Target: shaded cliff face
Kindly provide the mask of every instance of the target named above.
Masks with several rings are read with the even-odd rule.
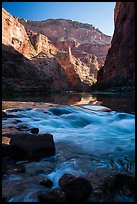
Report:
[[[106,58],[105,65],[99,70],[98,74],[97,79],[99,83],[103,82],[107,82],[110,87],[117,86],[134,86],[135,78],[135,2],[117,2],[115,8],[114,15],[115,29],[114,34],[112,40],[111,47],[108,52],[108,54]]]
[[[32,58],[31,57],[31,62],[36,66],[40,68],[41,76],[42,74],[44,79],[45,77],[45,83],[48,84],[48,91],[62,91],[69,90],[71,86],[71,85],[68,80],[68,78],[64,69],[57,60],[55,56],[51,55],[49,58],[49,55],[43,52],[40,52],[38,55]]]
[[[49,91],[55,91],[66,90],[71,86],[68,82],[66,74],[64,70],[60,65],[55,58],[49,58],[45,53],[42,57],[42,53],[38,55],[37,56],[37,65],[25,57],[11,46],[3,45],[2,48],[2,94],[4,97],[10,95],[14,95],[14,93],[19,92],[28,92],[32,93],[34,92],[38,92],[46,94]],[[40,64],[41,64],[41,57],[43,61],[44,57],[44,62],[47,66],[36,66]],[[60,84],[60,80],[61,78],[61,82]],[[49,67],[48,65],[49,62]]]
[[[45,84],[45,80],[41,74],[38,67],[34,66],[31,62],[20,53],[16,50],[12,46],[2,45],[2,92],[3,96],[9,95],[13,95],[15,93],[13,92],[24,91],[28,91],[32,92],[38,90],[45,90],[48,88],[46,82]]]

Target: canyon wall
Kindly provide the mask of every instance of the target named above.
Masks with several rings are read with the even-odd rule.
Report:
[[[118,87],[122,88],[123,91],[125,85],[125,90],[132,89],[134,89],[135,77],[135,2],[117,2],[115,8],[114,13],[114,17],[115,29],[111,44],[111,47],[108,52],[104,66],[99,70],[97,77],[98,84],[100,87],[103,85],[108,88]]]
[[[68,90],[85,91],[96,82],[97,72],[100,66],[103,62],[103,58],[106,56],[108,48],[110,45],[111,36],[107,36],[91,25],[85,24],[63,19],[40,21],[30,21],[14,17],[4,9],[2,9],[2,45],[3,57],[2,76],[3,90],[13,89],[14,90],[25,90],[51,91],[64,91]],[[100,49],[100,52],[96,51]]]
[[[40,72],[39,68],[35,66],[25,57],[20,53],[12,46],[4,45],[3,43],[2,48],[2,95],[4,96],[8,95],[9,97],[13,95],[14,94],[13,92],[25,91],[32,92],[38,90],[45,90],[47,89],[47,85],[45,82],[45,80],[40,73]]]
[[[92,73],[94,73],[94,77],[97,78],[97,73],[101,66],[103,66],[109,47],[110,49],[111,37],[104,34],[92,25],[84,23],[80,23],[75,21],[63,19],[50,19],[42,21],[32,21],[18,18],[19,22],[23,24],[27,31],[29,29],[47,36],[50,41],[61,51],[67,51],[69,46],[71,49],[72,55],[77,58],[78,58],[84,63],[88,66],[90,67]],[[95,65],[95,63],[91,61],[92,56],[96,56],[96,59],[97,63]],[[87,60],[84,59],[86,58]]]
[[[32,45],[29,39],[25,29],[23,25],[19,23],[17,19],[15,18],[4,9],[2,7],[2,43],[5,45],[14,47],[15,49],[25,56],[29,58],[36,55],[36,51]]]
[[[63,19],[50,19],[42,21],[32,21],[18,18],[18,21],[24,25],[26,29],[30,29],[37,32],[47,36],[52,42],[63,41],[71,40],[74,41],[81,43],[85,43],[102,44],[109,44],[111,39],[111,37],[104,34],[93,26],[93,25],[82,23],[77,22],[75,21]]]
[[[70,89],[71,85],[69,84],[67,76],[64,70],[54,56],[57,52],[57,48],[50,42],[46,36],[37,33],[32,31],[26,31],[23,25],[19,23],[17,18],[15,18],[2,8],[2,92],[3,96],[10,95],[17,92],[23,91],[32,92],[37,91],[45,93],[45,94],[50,91],[58,91],[62,90],[62,91]],[[43,60],[45,65],[43,67]],[[36,63],[33,62],[36,61]]]

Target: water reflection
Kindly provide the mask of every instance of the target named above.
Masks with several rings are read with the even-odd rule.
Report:
[[[130,113],[135,114],[135,97],[134,95],[124,94],[126,95],[118,94],[98,94],[97,96],[96,94],[97,100],[98,101],[102,102],[101,103],[101,105],[111,108],[113,110],[117,111]]]
[[[125,95],[119,94],[99,94],[81,93],[65,93],[61,94],[58,94],[38,95],[31,95],[30,97],[30,94],[19,95],[11,99],[10,100],[10,101],[16,101],[27,102],[28,105],[28,102],[40,102],[56,104],[67,105],[102,105],[111,108],[112,110],[125,112],[130,113],[135,113],[135,97],[134,95],[124,94]],[[10,99],[2,99],[4,100],[8,100]]]

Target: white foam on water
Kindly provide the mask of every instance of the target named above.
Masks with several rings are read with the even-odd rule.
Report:
[[[35,127],[39,128],[39,133],[44,133],[48,132],[54,135],[55,147],[59,148],[58,144],[62,142],[64,145],[71,144],[75,144],[66,150],[72,150],[66,153],[62,160],[58,161],[57,165],[54,169],[54,171],[46,175],[53,183],[53,187],[51,188],[59,187],[58,180],[66,173],[70,173],[76,176],[84,175],[83,170],[85,168],[92,169],[98,167],[114,167],[120,170],[124,167],[119,163],[120,158],[126,167],[128,160],[134,163],[135,141],[135,118],[134,114],[122,113],[114,111],[105,112],[107,109],[107,107],[101,106],[85,106],[81,107],[71,106],[57,106],[57,105],[50,108],[45,112],[40,110],[34,109],[12,112],[15,117],[22,121],[22,122],[18,124],[26,124],[31,127]],[[9,202],[38,202],[35,195],[40,189],[35,187],[31,189],[27,189],[20,195],[18,195],[8,201]],[[65,147],[64,150],[58,148],[58,154],[62,151],[66,151]],[[8,118],[4,125],[7,125],[10,118]],[[12,180],[21,179],[19,178],[11,177]],[[65,160],[66,155],[70,156]],[[128,159],[123,161],[126,156]],[[94,154],[94,160],[91,159]],[[111,163],[111,159],[114,159]],[[79,147],[79,149],[75,148]]]
[[[64,141],[73,142],[79,145],[87,151],[112,152],[116,150],[118,144],[122,148],[127,148],[134,147],[133,140],[130,138],[134,138],[135,130],[135,117],[133,114],[121,113],[113,111],[109,112],[97,112],[100,110],[107,109],[107,107],[101,106],[91,106],[87,105],[82,107],[70,106],[57,106],[49,108],[46,113],[38,110],[31,110],[12,112],[14,114],[21,117],[22,124],[27,124],[31,127],[36,127],[40,129],[40,133],[50,132],[49,133],[53,134],[55,143],[60,141]]]
[[[53,186],[52,188],[60,187],[58,182],[61,177],[66,173],[69,173],[76,176],[80,176],[83,175],[83,172],[82,172],[76,168],[75,161],[74,159],[74,161],[70,160],[69,162],[65,162],[61,164],[51,173],[46,176],[53,182]]]
[[[95,105],[97,106],[85,105],[87,106],[81,106],[87,109],[92,109],[90,110],[98,111],[103,110],[101,111],[106,110],[110,110],[110,109],[104,106],[99,106]]]

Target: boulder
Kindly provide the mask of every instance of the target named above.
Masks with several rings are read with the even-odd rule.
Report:
[[[53,135],[48,133],[36,135],[34,134],[23,133],[19,134],[18,135],[9,133],[5,135],[10,138],[10,144],[8,148],[9,152],[10,152],[9,155],[10,156],[16,160],[25,160],[23,159],[30,160],[37,160],[42,157],[54,155],[55,153],[55,146],[53,138]]]
[[[51,180],[46,177],[47,178],[43,177],[45,178],[40,178],[39,181],[40,185],[42,185],[48,188],[52,187],[53,183]]]
[[[76,178],[74,175],[67,173],[65,173],[59,180],[59,186],[62,188],[66,185],[71,181]]]
[[[78,202],[84,201],[89,197],[92,192],[92,187],[89,181],[86,179],[82,177],[76,177],[70,174],[64,174],[59,180],[59,184],[62,188],[62,190],[66,193],[66,197],[67,201]]]

